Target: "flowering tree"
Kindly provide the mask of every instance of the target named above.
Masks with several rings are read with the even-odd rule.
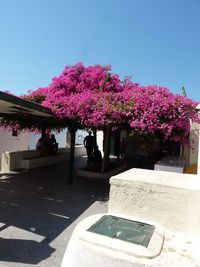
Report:
[[[195,110],[198,103],[184,96],[174,95],[166,88],[158,86],[142,86],[127,79],[121,81],[118,75],[111,72],[111,67],[98,65],[85,67],[81,62],[73,66],[66,66],[60,76],[53,78],[49,86],[30,92],[26,95],[22,96],[24,99],[38,103],[50,109],[55,116],[56,120],[52,120],[49,127],[56,128],[70,126],[70,131],[72,134],[72,143],[70,153],[69,184],[72,184],[73,170],[73,162],[75,138],[75,127],[72,125],[93,129],[106,129],[106,135],[105,147],[108,147],[109,132],[111,128],[122,128],[131,129],[136,133],[148,135],[161,134],[164,138],[182,142],[183,143],[187,141],[190,130],[190,121],[200,122],[198,114]],[[15,120],[4,118],[0,118],[0,125],[15,127],[19,125],[23,128],[35,129],[38,125],[33,125],[32,121],[28,124],[29,120]],[[108,149],[106,149],[102,166],[102,173],[105,169],[105,165],[109,156]]]
[[[59,77],[53,78],[49,86],[44,88],[40,88],[24,96],[25,99],[36,102],[50,108],[60,122],[67,120],[71,120],[87,128],[103,129],[107,127],[124,127],[132,129],[136,132],[147,134],[161,133],[165,139],[171,139],[183,142],[187,141],[190,128],[190,120],[200,123],[197,112],[194,110],[198,103],[184,96],[176,95],[172,94],[168,89],[158,86],[142,86],[127,79],[122,82],[117,74],[111,74],[111,66],[102,66],[98,65],[85,67],[81,62],[73,66],[67,66]]]

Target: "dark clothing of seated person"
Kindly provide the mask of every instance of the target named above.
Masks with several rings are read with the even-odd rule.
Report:
[[[91,135],[91,132],[89,132],[89,135],[85,137],[84,141],[84,145],[86,149],[87,155],[88,161],[87,159],[88,164],[92,163],[93,162],[93,158],[94,144],[94,136]]]
[[[53,133],[48,141],[48,147],[49,145],[48,150],[48,154],[51,155],[56,155],[58,151],[58,144],[57,142],[54,134]]]
[[[101,168],[102,163],[103,159],[101,153],[101,151],[97,148],[99,147],[95,147],[93,154],[93,162],[96,168]]]
[[[38,141],[36,145],[36,148],[40,155],[40,156],[44,156],[48,155],[48,141],[46,136],[41,136],[41,137]]]

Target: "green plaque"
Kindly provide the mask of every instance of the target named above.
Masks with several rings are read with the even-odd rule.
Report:
[[[111,238],[115,238],[128,242],[146,247],[147,247],[155,229],[156,228],[152,225],[137,221],[134,221],[114,216],[108,215],[104,215],[93,225],[86,231],[89,231],[98,234],[106,236]]]

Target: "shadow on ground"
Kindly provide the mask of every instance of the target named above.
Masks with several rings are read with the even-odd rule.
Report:
[[[0,232],[1,236],[0,241],[0,261],[33,264],[38,264],[45,259],[51,256],[55,249],[51,247],[51,242],[54,240],[82,214],[86,210],[96,201],[108,201],[109,184],[108,180],[98,180],[76,177],[73,186],[67,186],[67,161],[65,163],[54,165],[25,172],[3,176],[0,177]],[[76,163],[76,167],[80,167],[83,161],[79,159]]]

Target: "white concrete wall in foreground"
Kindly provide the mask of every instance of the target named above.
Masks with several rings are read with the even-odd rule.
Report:
[[[115,235],[111,238],[99,234],[88,232],[88,229],[102,217],[102,215],[94,215],[87,218],[80,222],[76,227],[70,240],[63,259],[61,267],[105,267],[109,266],[122,267],[200,267],[200,256],[199,252],[200,240],[200,211],[199,207],[200,199],[200,180],[198,175],[194,175],[137,169],[133,169],[110,178],[110,182],[111,186],[110,191],[108,214],[135,221],[145,222],[154,225],[157,230],[158,236],[153,239],[152,235],[149,244],[145,247],[120,240]]]
[[[199,207],[200,199],[200,180],[198,175],[183,174],[139,169],[132,169],[130,170],[115,176],[110,179],[111,188],[110,193],[109,206],[108,211],[111,213],[119,213],[127,215],[134,216],[154,221],[166,228],[173,231],[177,231],[189,234],[194,234],[200,236],[200,211]]]

